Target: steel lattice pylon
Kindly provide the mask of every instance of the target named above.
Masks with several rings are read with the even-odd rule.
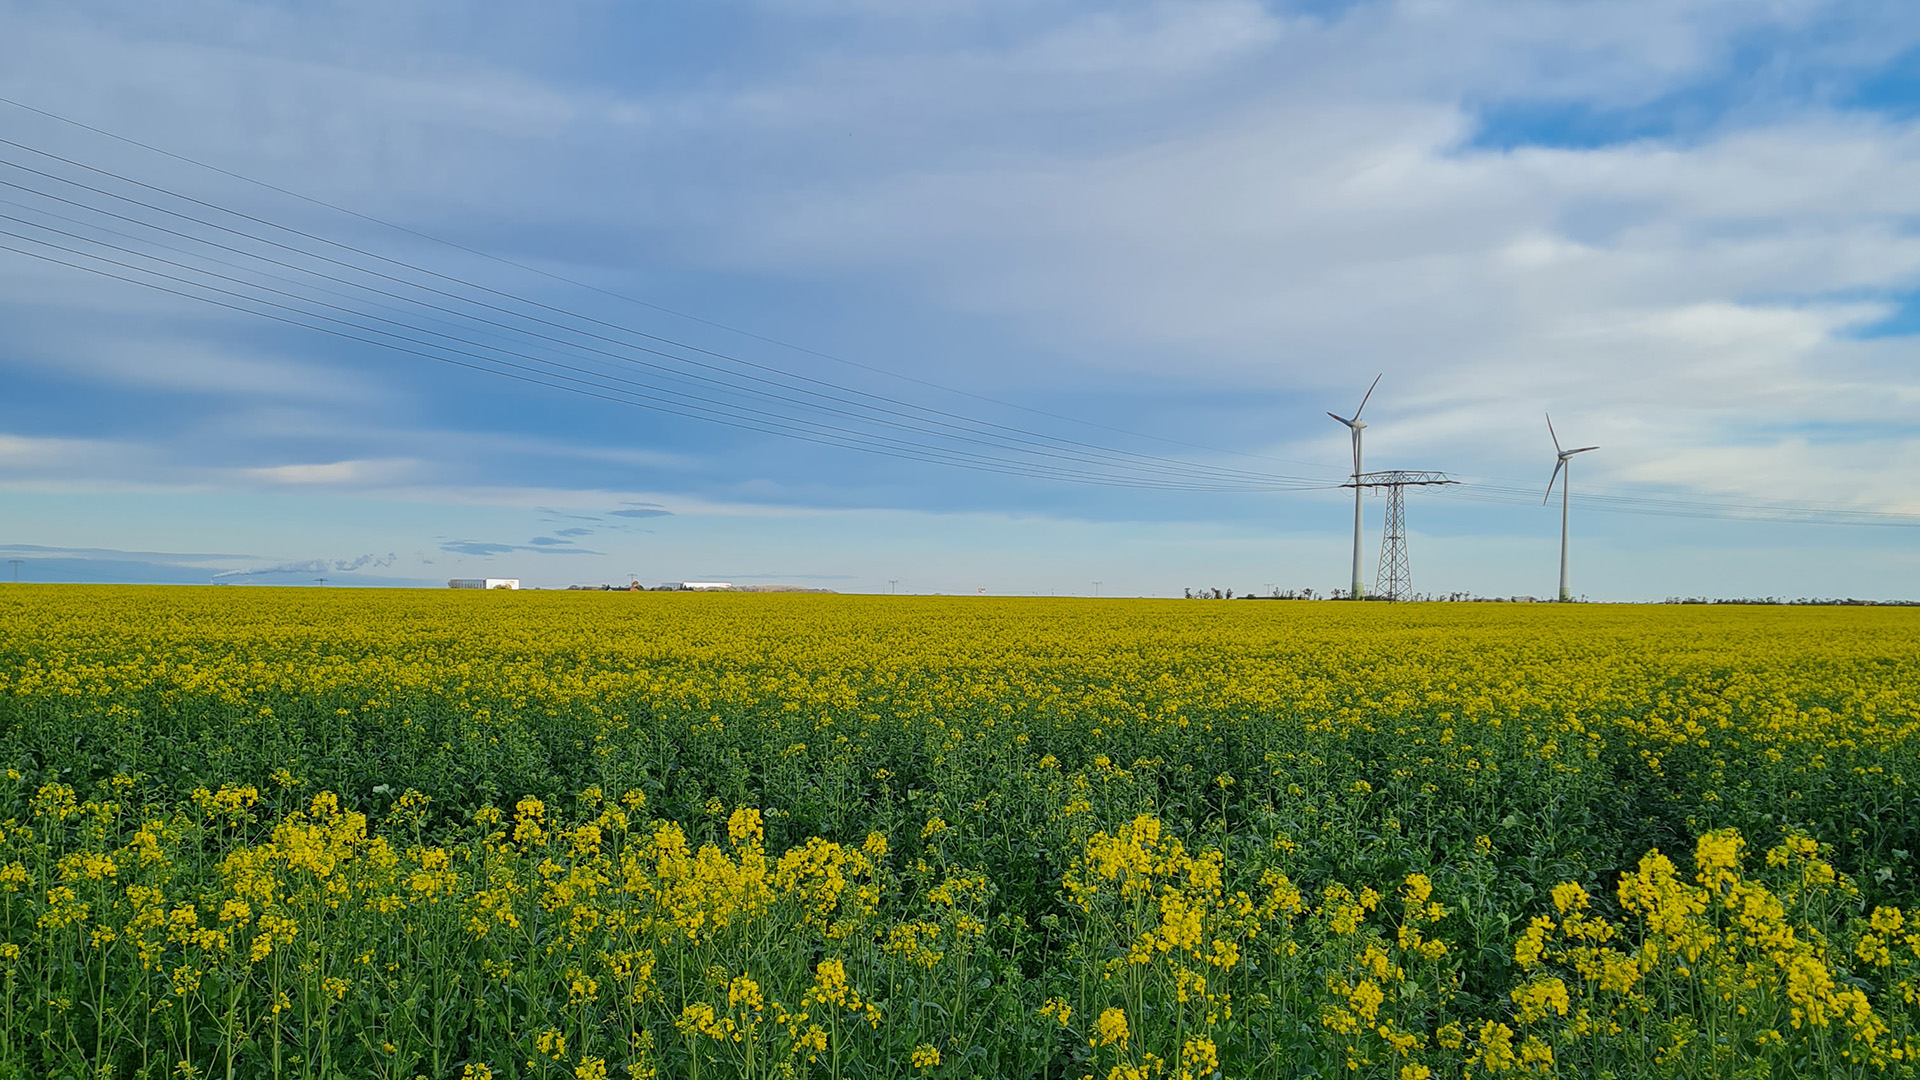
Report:
[[[1388,496],[1386,521],[1374,595],[1388,600],[1405,600],[1412,595],[1410,567],[1406,540],[1404,491],[1406,487],[1456,484],[1442,473],[1432,471],[1389,470],[1360,474],[1350,486],[1361,488],[1385,488]]]
[[[1392,600],[1404,600],[1411,592],[1410,565],[1405,536],[1404,484],[1388,484],[1386,518],[1374,594]]]

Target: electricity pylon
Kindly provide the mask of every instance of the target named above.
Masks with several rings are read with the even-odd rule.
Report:
[[[1404,489],[1413,486],[1434,486],[1458,484],[1438,471],[1389,470],[1356,475],[1354,486],[1357,496],[1361,489],[1385,489],[1388,497],[1385,527],[1374,594],[1390,600],[1403,600],[1411,596],[1411,572],[1406,540]]]

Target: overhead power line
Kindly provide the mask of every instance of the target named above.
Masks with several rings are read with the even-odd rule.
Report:
[[[1573,493],[1572,502],[1590,511],[1713,520],[1920,528],[1920,515],[1803,503],[1768,503],[1711,499],[1646,496],[1626,496],[1601,493]],[[1437,497],[1454,501],[1534,507],[1541,506],[1540,490],[1484,481],[1464,477],[1463,485],[1435,493]]]
[[[751,414],[760,423],[790,420],[787,415],[767,410],[740,406],[709,397],[694,397],[645,380],[606,374],[511,349],[506,349],[466,337],[422,328],[410,322],[372,315],[341,305],[316,300],[309,296],[218,273],[120,246],[105,244],[80,234],[27,221],[0,212],[0,220],[17,222],[44,233],[95,245],[103,249],[198,275],[191,278],[154,271],[149,268],[102,256],[96,253],[1,229],[0,235],[183,284],[191,284],[225,295],[332,322],[342,321],[338,317],[287,305],[284,300],[300,301],[344,315],[410,331],[404,335],[358,323],[346,322],[356,329],[392,337],[415,344],[443,347],[441,342],[426,342],[414,335],[423,334],[460,345],[488,349],[492,359],[502,356],[525,361],[553,370],[570,372],[664,395],[701,416],[709,416],[717,411],[729,415]],[[1084,455],[1053,453],[1043,449],[1025,451],[1045,458],[1096,465],[1102,462]],[[1208,490],[1241,490],[1250,487],[1245,481],[1229,486],[1201,487],[1193,482],[1179,483],[1186,478],[1176,475],[1170,483],[1153,485]],[[1054,470],[1048,474],[1054,478],[1085,478],[1091,475],[1083,472]],[[202,278],[225,282],[254,292],[241,292],[223,287],[207,285]],[[659,365],[641,365],[659,371],[670,379],[689,379]],[[886,439],[885,443],[896,446],[910,446],[932,450],[927,444]],[[774,428],[755,427],[778,435],[795,430],[776,423]],[[959,437],[961,441],[992,448],[998,445],[985,440]],[[888,422],[885,426],[912,433],[916,430],[906,425]],[[271,279],[290,284],[300,284],[278,275],[264,275]],[[845,410],[826,408],[826,412],[848,416],[858,416]],[[852,435],[852,430],[844,428],[828,428],[837,434]],[[374,302],[373,306],[386,310],[398,310],[391,305]],[[814,421],[801,419],[793,422],[818,428]],[[323,290],[325,295],[342,296],[337,290]],[[91,269],[61,260],[53,260],[82,269]],[[699,376],[690,376],[695,381],[713,383]],[[428,320],[441,325],[452,325],[443,320]],[[482,359],[478,354],[462,353]]]
[[[1297,490],[1329,486],[1330,480],[1233,469],[1113,448],[977,419],[818,380],[595,319],[336,242],[3,138],[0,144],[165,197],[175,199],[485,295],[481,298],[332,256],[3,157],[16,179],[0,181],[16,191],[91,215],[184,240],[186,249],[82,219],[10,201],[33,214],[119,237],[132,244],[115,243],[18,214],[0,216],[93,247],[160,262],[198,279],[210,275],[255,291],[266,287],[140,250],[148,246],[293,284],[292,279],[260,269],[270,265],[358,290],[354,315],[379,319],[356,309],[365,304],[398,311],[390,301],[446,316],[470,331],[521,336],[572,355],[650,368],[656,375],[736,398],[746,396],[777,407],[782,423],[818,424],[793,415],[795,410],[820,412],[843,420],[1011,454],[1017,461],[1000,460],[1003,469],[1029,457],[1038,465],[1061,462],[1095,469],[1102,483],[1205,490]],[[405,320],[383,320],[470,346],[499,348],[473,339],[424,330]],[[703,417],[738,406],[737,400],[706,401],[691,413]],[[1090,479],[1083,468],[1044,470],[1051,479]],[[651,345],[626,341],[580,326],[581,322],[641,338]],[[82,192],[113,200],[126,214],[84,200]],[[558,317],[516,310],[491,298],[527,306]],[[203,247],[238,256],[244,265],[208,254]],[[551,363],[546,357],[507,351],[540,364]],[[212,239],[199,230],[213,230],[235,242]],[[272,248],[277,257],[240,243]],[[315,304],[314,297],[299,292],[297,299]],[[481,315],[449,304],[480,309]],[[319,290],[344,299],[336,290]]]
[[[573,287],[737,336],[911,384],[1005,408],[1104,431],[1222,455],[1323,469],[1336,469],[1326,463],[1296,460],[1226,449],[1100,423],[952,387],[876,365],[864,363],[690,313],[561,274],[545,268],[454,241],[266,181],[0,95],[1,103],[147,152],[374,225]]]
[[[1046,468],[975,455],[964,456],[925,446],[877,441],[846,430],[817,426],[806,428],[744,418],[728,411],[684,405],[670,408],[614,386],[545,371],[470,352],[452,349],[247,297],[262,306],[385,336],[370,337],[222,300],[2,243],[0,249],[59,265],[348,340],[581,395],[658,412],[685,415],[736,428],[786,436],[798,440],[894,457],[1011,475],[1108,486],[1157,488],[1168,490],[1254,490],[1249,488],[1213,488],[1197,485],[1120,479],[1072,470]],[[80,257],[127,268],[141,274],[218,293],[226,292],[183,278],[150,271],[79,252]],[[29,241],[55,250],[72,251],[39,241]],[[18,238],[16,234],[0,231],[0,235]]]

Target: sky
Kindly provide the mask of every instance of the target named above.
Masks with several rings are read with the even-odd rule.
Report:
[[[518,577],[526,586],[716,580],[868,592],[1143,595],[1345,587],[1352,545],[1349,433],[1340,423],[1368,389],[1365,468],[1443,469],[1462,485],[1407,494],[1407,540],[1416,591],[1552,596],[1559,562],[1559,499],[1540,505],[1556,457],[1544,413],[1568,446],[1598,445],[1572,462],[1573,592],[1619,602],[1681,595],[1920,598],[1920,17],[1909,0],[1667,0],[1080,3],[1067,0],[716,0],[680,5],[16,0],[1,9],[0,118],[0,458],[0,580],[433,586],[455,577]],[[162,293],[150,276],[58,252],[48,241],[151,268],[156,255],[223,277]],[[1364,579],[1375,581],[1385,500],[1365,499]],[[302,294],[300,319],[261,317],[288,289]],[[398,324],[435,347],[389,347]],[[342,309],[375,331],[335,332]]]

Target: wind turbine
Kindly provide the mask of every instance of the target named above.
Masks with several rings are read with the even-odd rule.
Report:
[[[1556,464],[1543,500],[1544,506],[1550,498],[1553,485],[1564,469],[1567,474],[1567,481],[1561,484],[1563,498],[1562,505],[1560,568],[1558,600],[1562,602],[1570,601],[1568,550],[1568,500],[1570,485],[1570,459],[1575,455],[1599,448],[1595,446],[1564,450],[1559,445],[1548,414],[1547,425],[1557,453]]]
[[[1343,418],[1329,411],[1327,415],[1347,426],[1351,432],[1354,462],[1353,479],[1355,494],[1352,581],[1349,599],[1360,600],[1364,593],[1361,566],[1362,516],[1362,488],[1360,482],[1362,471],[1362,431],[1368,425],[1359,418],[1372,391],[1380,380],[1383,373],[1372,382],[1352,418]]]

